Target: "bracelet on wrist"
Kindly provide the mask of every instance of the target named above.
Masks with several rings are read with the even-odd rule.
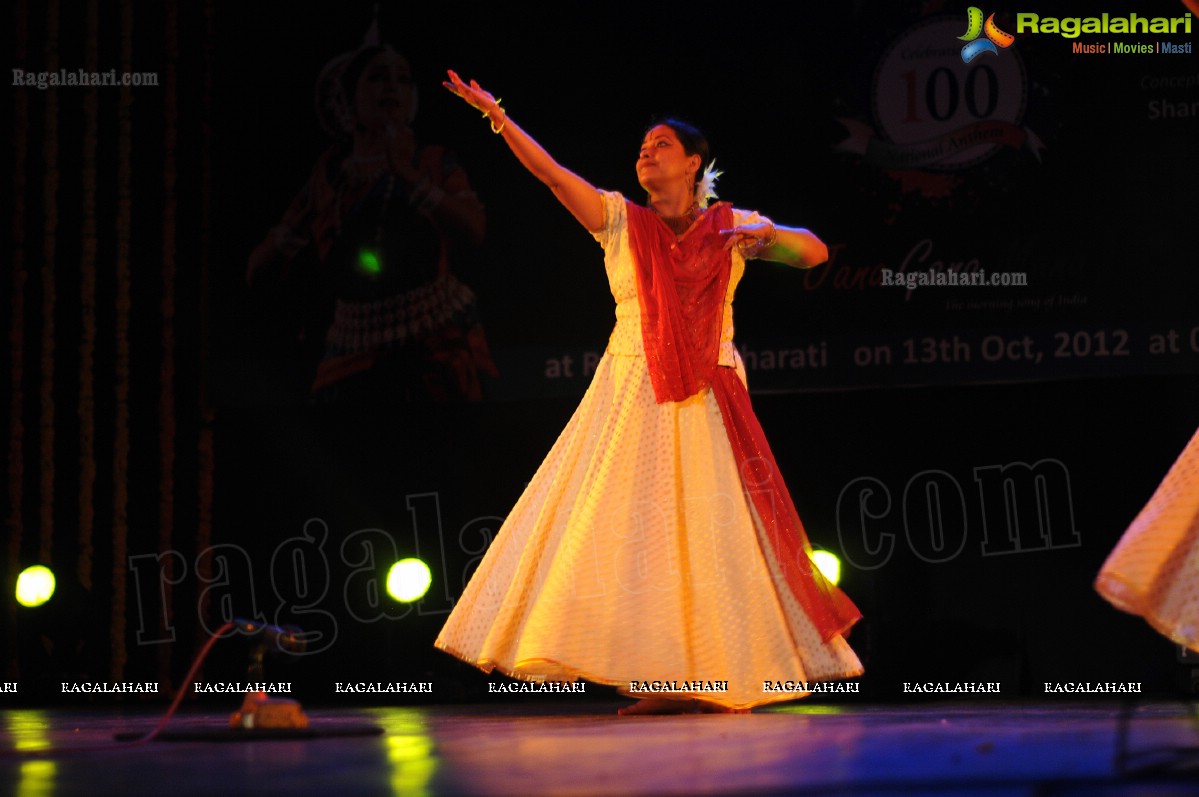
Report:
[[[762,241],[761,248],[763,250],[773,247],[778,241],[778,229],[772,223],[769,236]]]
[[[745,259],[751,259],[756,258],[764,251],[775,245],[778,239],[778,230],[772,223],[770,232],[767,237],[751,239],[738,244],[738,248]]]
[[[483,116],[489,120],[491,131],[496,134],[501,134],[506,124],[507,119],[506,110],[501,107],[502,98],[495,99],[495,107],[489,111],[484,111]],[[498,127],[492,115],[496,110],[500,111],[502,117]]]

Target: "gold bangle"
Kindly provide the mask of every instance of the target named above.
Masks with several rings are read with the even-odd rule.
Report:
[[[763,239],[761,247],[763,250],[771,248],[777,243],[778,235],[777,227],[771,222],[771,232],[767,240]]]
[[[503,118],[498,128],[491,116],[491,111],[484,111],[483,116],[489,120],[490,126],[493,133],[500,134],[506,124],[506,110],[501,107],[502,98],[497,98],[495,101],[495,108],[500,110],[503,114]]]

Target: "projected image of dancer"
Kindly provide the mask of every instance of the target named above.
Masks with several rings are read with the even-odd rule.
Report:
[[[451,72],[446,87],[483,114],[519,161],[543,183],[603,248],[606,272],[616,304],[616,326],[583,400],[501,528],[435,643],[438,647],[480,668],[530,680],[586,680],[615,686],[638,701],[621,713],[736,711],[798,695],[764,691],[764,681],[810,682],[856,676],[863,669],[843,636],[860,616],[854,604],[812,564],[811,549],[748,398],[743,367],[733,343],[732,297],[748,260],[759,257],[807,269],[827,260],[827,247],[807,229],[784,226],[714,199],[715,173],[704,134],[680,120],[666,119],[645,132],[634,162],[638,181],[647,194],[644,206],[596,187],[560,165],[506,113],[491,93]]]
[[[331,60],[317,81],[317,108],[323,128],[335,141],[313,167],[310,177],[280,221],[250,255],[246,280],[253,286],[280,280],[299,253],[314,247],[320,262],[320,282],[326,286],[334,305],[311,390],[316,402],[390,407],[398,402],[469,401],[484,398],[482,374],[497,375],[479,317],[474,292],[455,275],[454,259],[481,242],[486,224],[485,212],[457,159],[445,147],[419,143],[412,127],[417,108],[416,88],[409,60],[389,46],[375,42]]]

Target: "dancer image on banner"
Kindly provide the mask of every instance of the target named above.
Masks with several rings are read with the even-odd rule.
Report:
[[[280,220],[249,257],[247,280],[253,286],[268,281],[310,245],[314,247],[334,300],[333,317],[325,334],[324,349],[311,389],[317,402],[382,403],[413,401],[479,400],[484,396],[481,374],[497,375],[478,316],[474,293],[454,275],[455,255],[482,242],[486,214],[460,165],[444,147],[418,144],[411,125],[416,114],[417,94],[408,60],[387,45],[369,44],[331,60],[318,79],[316,102],[323,129],[337,141],[318,159],[309,179]]]
[[[862,666],[844,636],[860,615],[853,603],[813,565],[810,546],[749,401],[742,364],[733,344],[732,298],[748,259],[763,258],[805,268],[825,262],[828,248],[807,229],[786,227],[714,199],[715,172],[703,134],[683,121],[667,120],[650,128],[640,146],[635,173],[648,198],[644,206],[593,186],[563,167],[512,120],[491,93],[451,72],[445,86],[480,112],[524,165],[602,245],[607,276],[616,304],[616,327],[577,410],[503,524],[434,644],[480,669],[530,680],[592,680],[640,700],[621,712],[737,711],[798,696],[767,691],[764,681],[811,682],[857,676]]]
[[[1133,521],[1105,562],[1095,582],[1097,591],[1119,609],[1142,617],[1161,633],[1180,645],[1199,652],[1199,434],[1198,430],[1173,465],[1149,501]]]

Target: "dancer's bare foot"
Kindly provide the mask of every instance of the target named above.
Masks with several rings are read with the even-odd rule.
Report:
[[[694,700],[696,713],[721,714],[746,714],[750,713],[750,709],[746,708],[735,708],[704,700]]]
[[[630,706],[624,707],[618,710],[618,714],[624,716],[653,715],[668,715],[698,713],[749,713],[749,709],[739,709],[727,707],[713,702],[695,699],[685,699],[679,700],[660,698],[645,698]]]

